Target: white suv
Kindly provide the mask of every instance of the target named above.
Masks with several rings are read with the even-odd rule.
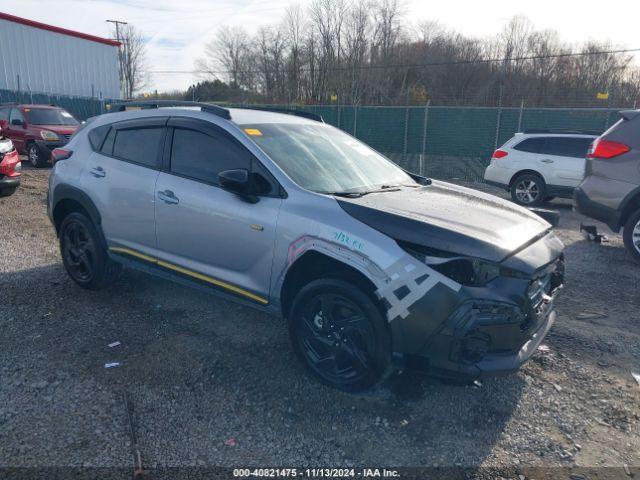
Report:
[[[595,132],[556,132],[540,130],[529,130],[522,133],[517,133],[493,154],[490,165],[486,169],[484,177],[486,183],[504,188],[510,192],[514,202],[527,206],[534,206],[557,197],[572,198],[573,191],[583,179],[586,153],[591,143],[598,137]]]

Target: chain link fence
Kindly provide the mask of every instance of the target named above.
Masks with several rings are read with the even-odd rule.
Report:
[[[65,109],[75,116],[79,120],[85,120],[90,117],[101,114],[106,111],[105,106],[109,101],[95,98],[85,97],[79,97],[30,92],[5,90],[0,89],[0,104],[5,103],[34,104],[56,105]]]
[[[597,108],[591,109],[547,108],[426,106],[422,107],[330,106],[307,106],[295,108],[322,115],[325,121],[353,135],[387,156],[406,169],[435,178],[450,180],[482,181],[484,171],[490,160],[493,151],[518,132],[528,129],[576,130],[602,132],[619,119],[618,109]]]
[[[482,181],[484,170],[489,163],[492,152],[516,133],[528,129],[579,130],[602,132],[619,119],[619,109],[603,108],[546,108],[502,107],[427,106],[357,106],[323,105],[306,106],[290,105],[270,105],[274,107],[297,109],[321,115],[327,123],[337,127],[360,139],[408,170],[438,179],[474,182]],[[80,120],[104,113],[109,100],[70,96],[0,90],[0,103],[15,103],[53,104],[65,108]]]

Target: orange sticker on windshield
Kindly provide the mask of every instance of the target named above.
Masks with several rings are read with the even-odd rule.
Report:
[[[260,130],[252,128],[246,128],[248,129],[244,129],[245,133],[252,136],[262,136],[262,132]]]

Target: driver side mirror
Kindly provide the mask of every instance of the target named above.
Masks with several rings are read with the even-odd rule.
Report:
[[[218,183],[223,189],[236,194],[253,203],[257,203],[257,197],[251,194],[251,184],[249,171],[245,169],[232,169],[219,172],[218,175]]]
[[[17,126],[21,126],[23,125],[23,121],[21,119],[15,118],[11,120],[11,125]]]

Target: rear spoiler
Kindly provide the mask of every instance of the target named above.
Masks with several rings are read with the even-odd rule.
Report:
[[[637,110],[624,110],[619,112],[619,113],[625,120],[629,121],[633,119],[637,116],[640,115],[640,110],[636,109]]]

